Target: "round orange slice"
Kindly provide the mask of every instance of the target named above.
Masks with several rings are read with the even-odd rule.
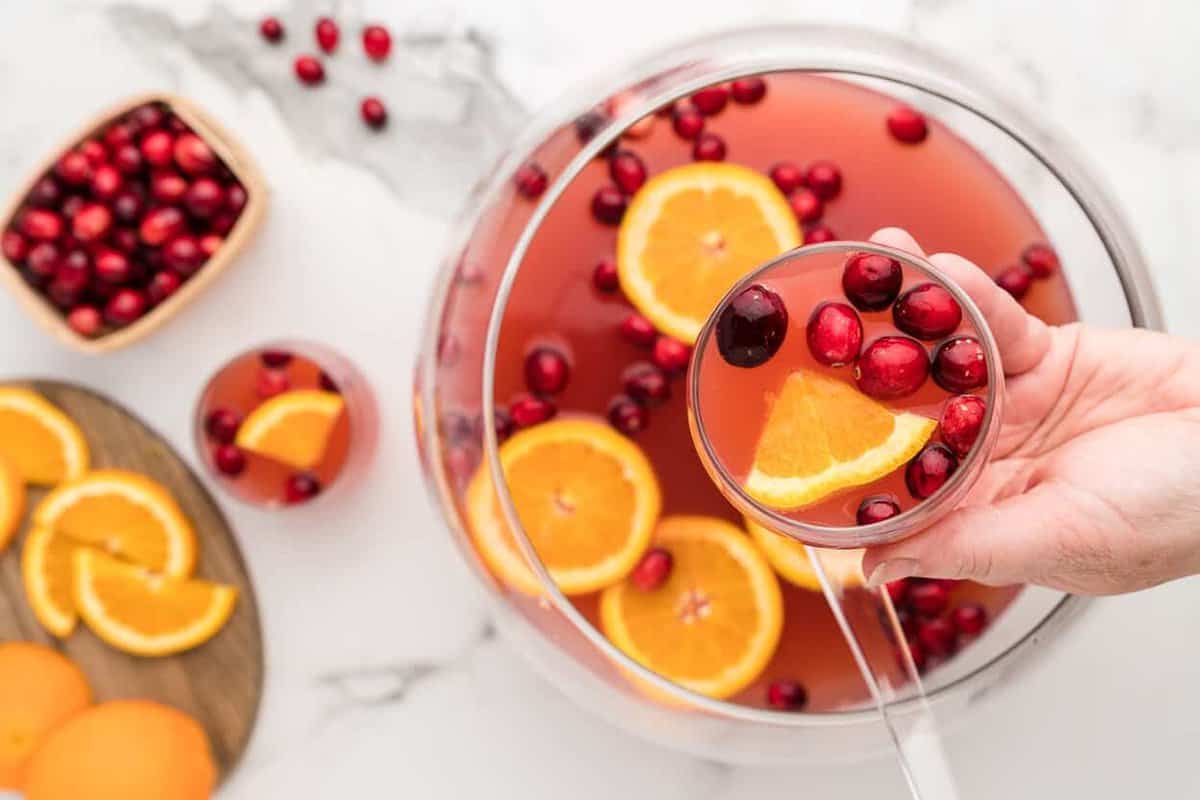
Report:
[[[619,230],[617,252],[619,281],[626,297],[662,332],[693,345],[706,319],[732,285],[755,267],[802,243],[800,228],[785,196],[769,178],[749,168],[727,163],[699,162],[669,169],[648,181],[635,195],[624,216]]]
[[[161,577],[140,566],[120,561],[91,548],[81,547],[74,551],[74,597],[79,616],[98,637],[113,647],[131,654],[143,656],[165,656],[191,649],[209,640],[219,632],[231,616],[236,603],[237,592],[234,587],[204,581]]]
[[[14,464],[6,457],[0,454],[0,553],[4,550],[18,529],[25,508],[26,496],[26,488],[21,475]]]
[[[59,409],[36,392],[18,387],[0,387],[0,453],[13,464],[26,482],[42,486],[51,486],[82,475],[88,468],[90,458],[87,443],[78,425]]]
[[[269,399],[250,413],[238,430],[236,443],[239,447],[301,470],[314,469],[322,460],[332,431],[343,411],[344,401],[339,393],[316,390],[295,390],[286,392]]]
[[[35,526],[25,536],[21,559],[23,584],[28,601],[36,619],[49,633],[59,638],[65,638],[73,632],[77,621],[73,592],[73,561],[76,545],[65,536],[48,527]]]
[[[515,508],[526,534],[561,591],[567,594],[590,593],[620,581],[632,570],[647,547],[661,507],[661,493],[651,464],[637,445],[605,424],[587,419],[567,419],[548,422],[520,432],[501,445],[499,455]],[[511,587],[529,595],[542,594],[542,588],[506,526],[486,463],[482,464],[467,489],[467,507],[474,540],[485,562],[497,577]]]
[[[759,547],[777,573],[795,586],[820,593],[821,585],[803,544],[786,536],[774,532],[750,520],[746,520],[747,527]],[[865,582],[861,571],[862,549],[843,550],[826,548],[819,548],[821,563],[828,577],[837,585],[848,588],[861,586]]]
[[[790,373],[774,401],[756,447],[754,464],[745,483],[746,492],[767,506],[779,509],[796,509],[812,505],[843,489],[870,483],[894,471],[916,455],[934,432],[937,421],[916,414],[894,412],[845,383],[805,370]]]
[[[629,580],[606,589],[601,596],[602,629],[613,644],[637,662],[693,692],[720,699],[735,694],[757,679],[777,649],[784,617],[778,580],[758,549],[741,529],[721,519],[695,516],[673,516],[662,519],[654,532],[654,545],[666,548],[673,555],[673,568],[665,583],[653,591],[640,590]]]

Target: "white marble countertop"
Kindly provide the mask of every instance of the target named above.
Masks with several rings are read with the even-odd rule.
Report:
[[[188,433],[191,404],[208,371],[237,348],[262,339],[301,334],[349,353],[366,371],[384,410],[382,447],[364,486],[341,502],[300,515],[248,511],[223,497],[256,583],[265,627],[268,675],[258,727],[244,761],[220,794],[223,799],[352,797],[653,798],[657,800],[901,796],[892,764],[796,769],[728,768],[652,746],[591,717],[530,671],[517,653],[491,633],[486,605],[424,495],[411,432],[410,382],[424,299],[453,202],[487,150],[502,143],[521,112],[493,107],[500,129],[467,126],[463,140],[441,144],[476,157],[417,159],[413,135],[393,130],[386,149],[361,131],[348,86],[369,87],[379,74],[340,73],[318,103],[294,87],[287,56],[257,45],[255,22],[273,3],[237,2],[242,39],[224,38],[229,12],[207,1],[133,3],[5,3],[0,8],[6,43],[0,54],[0,186],[11,187],[83,116],[139,89],[168,88],[189,95],[229,125],[258,158],[274,191],[267,225],[246,256],[202,299],[147,342],[101,360],[73,355],[41,335],[8,296],[0,296],[0,374],[65,376],[104,390],[134,409],[193,459]],[[433,48],[479,48],[476,76],[492,75],[530,107],[546,102],[579,77],[665,41],[725,26],[778,19],[844,21],[905,33],[971,61],[1074,135],[1134,221],[1152,265],[1171,329],[1200,335],[1200,269],[1190,243],[1200,212],[1200,99],[1195,87],[1200,10],[1188,0],[1134,4],[1024,0],[881,0],[858,4],[696,0],[685,5],[618,0],[584,3],[542,0],[409,0],[404,3],[344,3],[340,13],[385,20],[395,32],[426,32]],[[947,743],[965,798],[1200,796],[1199,581],[1191,580],[1129,597],[1099,601],[1045,659],[983,704]],[[418,97],[424,111],[510,101],[467,80],[463,87]],[[306,4],[279,12],[307,34],[313,13]]]

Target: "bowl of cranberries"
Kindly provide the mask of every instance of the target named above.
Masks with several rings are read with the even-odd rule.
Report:
[[[85,352],[105,352],[128,345],[155,330],[214,280],[249,240],[265,212],[266,184],[246,152],[209,116],[183,98],[163,93],[133,97],[98,115],[48,158],[14,197],[4,215],[0,245],[0,274],[35,320],[66,345]]]

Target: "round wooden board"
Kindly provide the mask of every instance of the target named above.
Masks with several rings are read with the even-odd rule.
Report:
[[[125,698],[152,699],[191,714],[207,729],[222,778],[234,767],[248,743],[260,700],[264,668],[260,622],[253,590],[238,547],[222,511],[196,476],[165,440],[116,403],[88,389],[59,382],[36,380],[5,383],[37,390],[76,421],[86,434],[94,467],[120,467],[148,475],[168,487],[194,525],[200,548],[196,576],[238,587],[239,596],[233,617],[217,636],[200,647],[176,656],[152,659],[126,655],[102,643],[81,623],[69,639],[58,641],[43,630],[30,611],[23,588],[19,557],[26,527],[0,556],[0,641],[32,640],[56,647],[77,662],[88,676],[98,701]],[[32,508],[46,492],[31,487],[28,508]]]

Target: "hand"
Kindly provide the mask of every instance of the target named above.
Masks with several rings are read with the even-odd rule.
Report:
[[[1050,327],[1028,313],[976,266],[956,254],[935,254],[928,259],[955,280],[976,302],[997,341],[1006,375],[1006,401],[999,440],[988,464],[964,505],[927,529],[903,541],[867,550],[862,566],[872,586],[911,575],[968,579],[988,584],[1034,583],[1076,593],[1098,595],[1128,592],[1200,572],[1200,346],[1173,336],[1141,330],[1107,331],[1078,324]],[[897,228],[878,231],[871,241],[924,255],[912,237]]]

